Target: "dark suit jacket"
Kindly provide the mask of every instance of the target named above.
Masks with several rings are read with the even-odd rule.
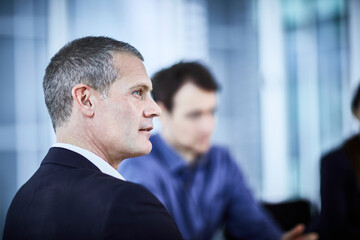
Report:
[[[319,231],[321,240],[337,239],[360,239],[360,191],[356,183],[356,174],[355,167],[359,166],[360,156],[360,139],[358,135],[356,135],[345,142],[343,146],[329,153],[322,158],[321,163],[321,200],[320,231]]]
[[[77,153],[61,148],[51,148],[36,173],[20,188],[12,202],[7,215],[4,232],[4,240],[11,239],[129,239],[182,239],[175,223],[162,204],[148,191],[142,186],[117,179],[103,173],[87,159]]]

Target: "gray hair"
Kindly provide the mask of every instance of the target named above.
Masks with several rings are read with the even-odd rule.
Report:
[[[71,115],[72,105],[73,100],[71,92],[73,87],[77,84],[82,83],[87,85],[96,90],[104,96],[107,96],[108,90],[110,86],[118,76],[118,72],[114,63],[114,53],[124,53],[132,55],[143,61],[143,57],[138,50],[129,44],[106,37],[83,37],[75,40],[67,44],[57,52],[48,65],[46,71],[43,81],[43,89],[45,97],[45,101],[55,132],[57,127],[64,125]]]

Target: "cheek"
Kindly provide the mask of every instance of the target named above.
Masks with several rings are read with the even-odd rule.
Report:
[[[183,119],[179,121],[173,126],[173,129],[176,129],[176,133],[177,137],[183,140],[183,141],[190,142],[194,141],[195,137],[197,133],[197,128],[195,123],[191,121],[184,119]]]
[[[215,128],[216,122],[214,117],[212,117],[210,124],[210,133],[212,133],[213,132]]]
[[[117,140],[121,139],[127,135],[127,130],[129,127],[129,122],[131,122],[126,115],[128,114],[120,108],[112,107],[108,109],[107,110],[101,118],[99,123],[102,128],[106,125],[106,131],[107,132],[103,131],[98,134],[104,135],[108,135],[111,139],[111,141],[119,142]]]
[[[117,124],[121,124],[123,126],[128,126],[134,124],[139,118],[140,110],[135,107],[137,106],[135,106],[128,101],[127,102],[123,101],[123,102],[118,104],[117,106],[113,107],[112,111],[113,111],[115,117],[114,118],[114,119]]]

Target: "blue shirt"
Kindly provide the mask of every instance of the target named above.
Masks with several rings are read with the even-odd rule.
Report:
[[[150,138],[153,148],[149,155],[125,160],[120,164],[119,171],[127,180],[142,184],[152,192],[166,207],[174,218],[184,239],[211,239],[217,229],[224,226],[227,234],[237,239],[254,239],[279,240],[282,234],[280,230],[254,199],[245,182],[242,173],[228,151],[223,148],[214,146],[205,154],[198,159],[195,164],[190,165],[170,146],[158,135],[155,135]]]

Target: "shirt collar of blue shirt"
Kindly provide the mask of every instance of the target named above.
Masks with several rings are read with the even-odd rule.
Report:
[[[206,162],[206,157],[207,153],[199,158],[193,165],[189,165],[185,159],[171,146],[167,144],[163,138],[158,134],[156,134],[151,137],[151,142],[153,142],[153,149],[152,151],[156,154],[160,154],[164,156],[163,158],[166,164],[172,172],[182,172],[180,171],[186,170],[190,168],[204,165]]]

